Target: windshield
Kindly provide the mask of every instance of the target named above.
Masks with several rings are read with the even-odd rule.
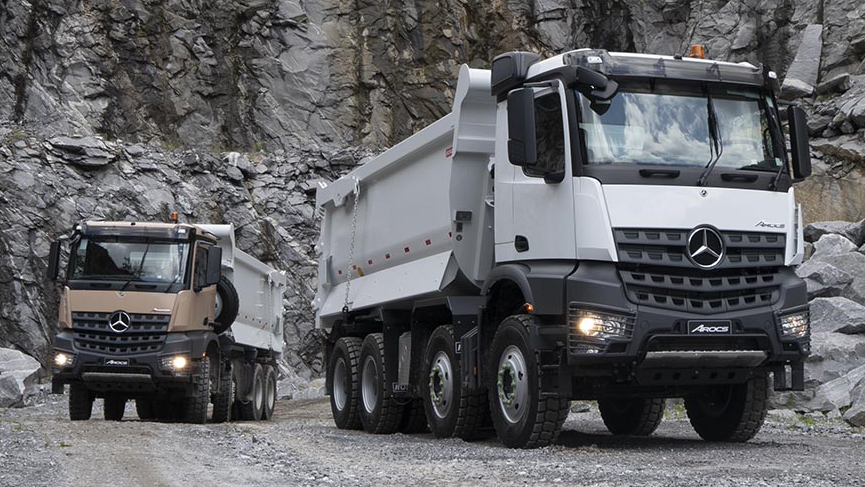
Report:
[[[183,283],[185,275],[188,243],[175,242],[135,240],[112,238],[101,238],[97,239],[83,238],[72,248],[72,258],[70,266],[70,279],[139,281],[163,283]]]
[[[580,95],[581,115],[580,128],[584,139],[588,164],[600,165],[619,164],[648,164],[705,167],[718,155],[713,148],[709,122],[711,109],[708,97],[711,96],[717,121],[722,153],[715,167],[776,171],[782,162],[774,149],[771,129],[774,125],[768,118],[772,114],[767,108],[772,101],[757,89],[724,87],[707,89],[700,86],[667,83],[655,80],[622,82],[620,91],[607,106],[591,107],[589,101]]]

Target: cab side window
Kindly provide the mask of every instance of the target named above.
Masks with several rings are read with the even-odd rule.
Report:
[[[558,172],[564,170],[565,154],[564,127],[561,100],[558,91],[536,98],[534,103],[536,139],[537,143],[537,164],[524,168],[525,175],[539,177],[552,172]]]
[[[196,245],[194,276],[194,287],[197,289],[203,287],[206,281],[206,269],[208,258],[208,251],[206,246],[202,245]]]

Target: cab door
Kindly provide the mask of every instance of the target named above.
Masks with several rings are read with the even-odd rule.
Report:
[[[512,214],[512,221],[499,223],[496,218],[496,261],[501,262],[521,260],[576,259],[573,176],[569,150],[570,142],[566,122],[567,118],[565,94],[560,82],[554,87],[534,88],[535,139],[537,144],[537,163],[530,166],[499,165],[496,181],[497,217],[502,205],[511,205],[500,215]],[[546,177],[555,173],[565,176],[558,178]],[[502,147],[502,152],[506,160],[507,150]]]

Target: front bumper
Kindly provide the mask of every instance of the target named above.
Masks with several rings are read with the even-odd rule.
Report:
[[[62,392],[65,384],[83,383],[92,391],[99,393],[119,392],[131,395],[164,392],[173,392],[184,393],[191,390],[192,378],[199,364],[194,358],[202,356],[207,338],[203,333],[168,333],[160,350],[146,353],[128,354],[110,354],[81,349],[75,345],[74,331],[70,330],[63,330],[54,339],[54,352],[64,352],[75,357],[72,365],[60,368],[55,365],[53,369],[52,392]],[[189,362],[183,371],[175,371],[163,365],[164,358],[182,355],[189,358]]]
[[[698,385],[710,383],[732,383],[744,381],[752,371],[760,369],[775,372],[777,390],[799,390],[803,385],[804,362],[810,352],[810,335],[788,339],[780,334],[779,317],[789,313],[806,311],[808,307],[805,283],[791,271],[783,271],[777,301],[771,305],[714,314],[690,313],[682,310],[664,309],[630,302],[613,263],[583,262],[577,270],[567,278],[567,301],[570,312],[562,324],[540,325],[536,331],[539,349],[557,349],[561,367],[570,370],[570,376],[587,376],[610,375],[621,381],[631,381],[641,385]],[[588,338],[579,332],[574,316],[575,310],[589,310],[629,317],[627,337]],[[729,323],[729,333],[695,335],[689,332],[689,322]],[[792,373],[792,385],[787,387],[787,369]]]

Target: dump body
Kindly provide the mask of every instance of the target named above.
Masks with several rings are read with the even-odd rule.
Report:
[[[327,327],[341,312],[346,300],[346,285],[354,230],[353,271],[348,299],[348,309],[364,309],[388,303],[393,306],[408,305],[411,300],[427,296],[465,293],[470,288],[479,289],[493,264],[492,241],[492,172],[495,141],[495,102],[489,95],[489,71],[462,67],[457,86],[453,112],[343,177],[318,191],[316,205],[324,210],[321,229],[318,291],[314,304],[318,325]],[[359,197],[355,208],[355,182],[359,188]]]

